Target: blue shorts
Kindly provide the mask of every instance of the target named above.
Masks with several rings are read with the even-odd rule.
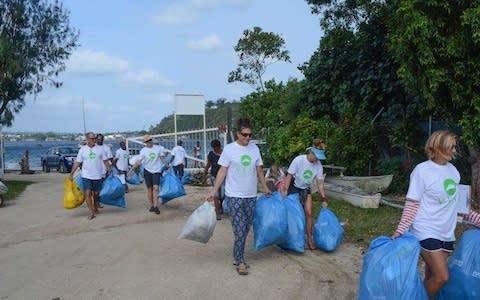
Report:
[[[89,190],[93,191],[98,192],[102,189],[103,184],[103,180],[101,179],[96,180],[84,178],[82,176],[83,187],[84,185],[85,190]]]
[[[447,241],[449,242],[439,240],[437,239],[430,238],[420,241],[420,246],[421,246],[423,250],[431,252],[444,251],[449,253],[453,251],[454,247],[454,242],[452,241]]]
[[[151,173],[144,169],[144,177],[147,188],[153,187],[153,185],[160,185],[160,182],[161,172],[157,173]]]

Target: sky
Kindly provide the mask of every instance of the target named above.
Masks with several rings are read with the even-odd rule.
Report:
[[[79,45],[66,63],[66,70],[58,77],[64,84],[58,89],[47,87],[35,97],[27,97],[25,107],[16,116],[12,126],[3,130],[7,132],[35,132],[82,133],[84,129],[83,115],[85,115],[85,130],[105,133],[144,130],[156,125],[165,117],[174,113],[174,94],[202,94],[208,102],[224,98],[228,101],[239,100],[253,91],[249,85],[242,83],[227,83],[228,73],[238,67],[238,57],[233,48],[245,30],[258,26],[264,31],[279,34],[285,41],[285,47],[289,52],[292,63],[278,62],[268,67],[263,80],[275,79],[277,83],[292,78],[303,79],[302,73],[296,67],[308,61],[318,46],[321,35],[319,16],[311,14],[309,5],[303,0],[171,0],[154,1],[148,0],[62,0],[65,9],[70,10],[70,25],[80,31]]]

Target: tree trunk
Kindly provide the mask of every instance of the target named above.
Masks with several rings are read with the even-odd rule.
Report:
[[[468,160],[471,166],[471,191],[472,207],[476,209],[480,208],[480,166],[479,153],[480,151],[479,146],[468,146],[470,156]]]

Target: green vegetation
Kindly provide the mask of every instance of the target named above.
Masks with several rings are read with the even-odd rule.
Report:
[[[340,222],[345,222],[344,227],[345,230],[343,242],[347,242],[355,244],[366,250],[372,240],[382,235],[391,236],[396,229],[401,217],[402,209],[381,205],[378,209],[371,208],[369,209],[356,207],[345,201],[334,199],[329,199],[329,207],[336,215]],[[321,203],[317,194],[313,195],[314,202],[312,215],[316,218],[321,210]],[[456,236],[458,240],[464,231],[473,227],[472,225],[458,224],[456,230]]]
[[[8,192],[7,193],[3,195],[5,200],[8,201],[14,199],[26,189],[26,187],[33,183],[34,182],[28,181],[27,181],[5,180],[4,183],[8,188]]]
[[[0,6],[0,124],[10,126],[14,119],[14,115],[22,110],[25,104],[25,100],[28,95],[36,95],[43,90],[45,84],[58,88],[63,84],[58,79],[58,75],[65,70],[65,63],[73,51],[79,46],[78,42],[79,32],[70,26],[69,13],[59,1],[1,0]]]

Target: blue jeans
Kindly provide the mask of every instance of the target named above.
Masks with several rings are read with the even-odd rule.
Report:
[[[252,226],[255,205],[256,203],[256,197],[250,198],[238,198],[225,196],[225,201],[229,201],[228,202],[230,213],[230,219],[232,224],[232,228],[234,236],[233,253],[233,257],[236,263],[240,264],[245,263],[244,254],[246,240],[251,224]]]

